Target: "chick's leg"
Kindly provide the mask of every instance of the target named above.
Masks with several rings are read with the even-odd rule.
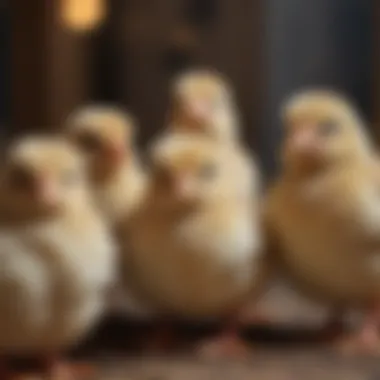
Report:
[[[239,331],[241,327],[238,318],[235,316],[226,320],[221,332],[214,338],[201,344],[199,351],[200,356],[204,357],[215,358],[223,357],[230,358],[238,358],[247,357],[251,351],[249,347],[240,336]]]
[[[76,380],[74,375],[70,367],[60,356],[53,354],[48,354],[42,358],[42,371],[43,375],[42,380]]]

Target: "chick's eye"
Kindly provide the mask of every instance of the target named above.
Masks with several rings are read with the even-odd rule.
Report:
[[[331,136],[339,131],[339,124],[336,122],[332,120],[327,120],[319,124],[319,134],[325,137]]]
[[[89,134],[84,134],[80,136],[79,135],[78,142],[79,144],[82,149],[89,153],[93,153],[98,151],[101,147],[101,145],[100,141],[96,136]]]
[[[199,172],[199,175],[201,179],[205,180],[209,180],[213,178],[214,178],[217,173],[217,169],[216,165],[212,164],[206,164],[202,166]]]

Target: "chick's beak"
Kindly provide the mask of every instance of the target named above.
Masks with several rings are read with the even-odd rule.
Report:
[[[174,189],[176,194],[179,199],[184,199],[182,200],[188,199],[192,197],[193,189],[191,177],[187,175],[182,175],[175,179],[174,183],[175,189]]]
[[[317,137],[313,129],[314,128],[307,128],[307,127],[295,132],[293,136],[291,136],[289,141],[292,151],[303,154],[311,154],[316,153],[319,149],[320,145]]]
[[[204,120],[209,118],[211,112],[209,104],[205,101],[200,99],[196,99],[189,101],[188,108],[188,110],[190,115],[198,120]]]
[[[39,201],[40,200],[43,203],[47,205],[54,205],[58,202],[59,198],[59,193],[58,188],[54,181],[48,178],[40,178],[36,180],[35,185],[35,195]]]
[[[116,165],[123,161],[125,154],[124,148],[120,145],[116,144],[113,144],[108,146],[105,150],[105,155],[109,160],[112,163]]]

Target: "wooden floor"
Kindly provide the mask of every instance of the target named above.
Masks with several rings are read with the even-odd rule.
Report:
[[[153,332],[157,330],[157,324],[125,323],[124,319],[111,319],[106,321],[79,347],[69,354],[75,376],[74,380],[233,380],[370,380],[380,380],[380,357],[363,357],[343,356],[331,349],[321,337],[320,330],[313,328],[288,328],[258,326],[247,328],[242,335],[252,348],[250,357],[237,360],[211,360],[201,359],[194,355],[196,344],[217,332],[218,327],[213,325],[174,325],[178,341],[172,353],[152,355],[146,351],[146,344],[151,339]],[[31,367],[16,365],[19,370],[26,374],[32,373]]]
[[[370,380],[380,380],[380,358],[358,357],[346,357],[340,356],[317,343],[318,332],[306,331],[278,331],[262,328],[247,332],[246,336],[253,345],[253,351],[250,358],[232,361],[218,360],[201,360],[193,356],[189,347],[179,352],[154,357],[138,350],[136,344],[137,338],[142,336],[149,337],[151,331],[145,327],[134,327],[129,330],[123,329],[114,322],[107,326],[83,347],[78,352],[74,357],[80,363],[85,363],[89,365],[88,370],[81,370],[80,380],[147,380],[255,380]],[[184,338],[190,341],[196,341],[209,329],[196,327],[182,331]]]
[[[236,379],[241,380],[331,380],[380,380],[380,363],[378,359],[362,358],[341,358],[325,355],[325,353],[308,349],[300,351],[281,350],[277,351],[265,351],[255,354],[249,361],[211,362],[201,361],[188,358],[171,357],[153,358],[143,357],[135,358],[119,357],[97,358],[95,368],[82,377],[83,379],[96,380],[215,380],[232,380]]]

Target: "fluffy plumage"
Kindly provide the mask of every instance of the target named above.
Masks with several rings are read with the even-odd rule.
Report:
[[[190,318],[223,316],[230,313],[242,304],[261,285],[261,251],[262,245],[259,222],[257,185],[259,180],[258,171],[253,174],[255,184],[247,184],[247,179],[239,174],[242,157],[235,148],[228,148],[201,136],[186,136],[182,134],[174,134],[158,142],[152,150],[153,176],[145,202],[131,224],[131,242],[134,254],[131,260],[131,269],[137,285],[145,296],[163,312]],[[247,187],[253,190],[247,198]]]
[[[96,201],[106,217],[114,223],[121,217],[125,218],[132,213],[139,203],[143,195],[147,178],[139,159],[134,139],[136,123],[130,115],[116,108],[102,105],[93,105],[81,109],[75,112],[68,118],[66,131],[69,136],[85,154],[89,162],[89,166],[92,182],[92,186]]]
[[[338,95],[327,91],[310,91],[295,96],[285,105],[284,112],[285,137],[282,153],[283,168],[282,172],[269,194],[267,213],[270,229],[279,244],[279,261],[290,277],[298,283],[300,289],[334,308],[360,307],[372,313],[374,305],[378,305],[380,294],[380,273],[378,264],[380,248],[380,188],[378,163],[373,149],[365,131],[364,123],[350,103]]]
[[[0,353],[51,355],[76,342],[92,327],[104,308],[104,294],[113,281],[113,244],[105,226],[90,200],[82,162],[76,150],[66,142],[54,137],[32,137],[23,139],[12,145],[7,153],[1,169],[0,192]]]
[[[224,142],[230,143],[238,140],[240,132],[240,123],[232,89],[226,79],[220,74],[214,71],[205,69],[194,69],[182,74],[174,80],[171,90],[171,95],[172,105],[169,114],[169,118],[168,122],[170,131],[184,131],[188,133],[202,133]]]
[[[148,176],[141,162],[135,145],[136,123],[132,116],[115,107],[103,105],[93,105],[82,108],[70,115],[67,121],[66,134],[84,154],[87,161],[91,180],[91,189],[97,205],[108,222],[118,241],[119,221],[122,220],[123,224],[128,223],[131,216],[139,206],[144,196],[148,180]],[[140,302],[129,285],[128,273],[121,273],[118,278],[123,281],[126,286],[120,284],[116,287],[110,300],[110,310],[122,311],[129,315],[134,314],[139,316],[151,314],[150,310]],[[128,255],[129,248],[124,247],[124,253]]]

